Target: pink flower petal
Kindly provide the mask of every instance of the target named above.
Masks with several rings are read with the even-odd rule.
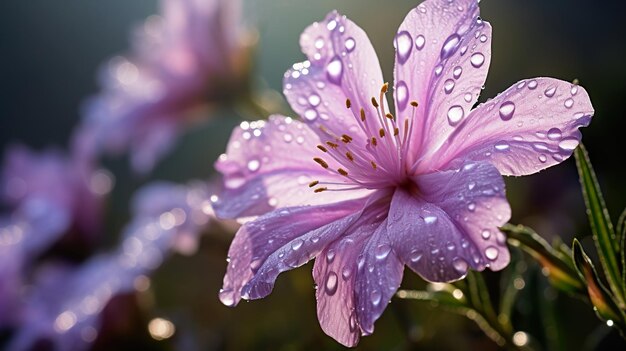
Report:
[[[328,14],[324,21],[311,25],[305,30],[300,39],[302,50],[307,56],[308,60],[294,65],[293,69],[286,72],[284,79],[284,93],[293,109],[309,124],[314,126],[313,130],[326,136],[318,127],[322,126],[336,135],[349,134],[356,139],[366,140],[370,133],[366,133],[360,126],[360,109],[363,108],[369,123],[378,123],[377,111],[373,106],[371,100],[374,96],[378,101],[383,80],[377,56],[365,32],[350,20],[335,11]],[[346,108],[346,99],[351,99],[351,109]],[[372,125],[372,131],[377,132],[379,128]]]
[[[352,222],[357,219],[366,200],[352,200],[323,206],[308,206],[287,208],[276,210],[245,224],[237,233],[229,250],[229,262],[219,299],[227,306],[236,305],[243,296],[252,299],[262,298],[271,292],[275,280],[279,273],[299,266],[307,262],[323,249],[323,247],[343,233]]]
[[[243,122],[240,127],[235,129],[229,142],[227,151],[216,163],[216,169],[223,174],[225,188],[220,197],[228,201],[217,200],[214,205],[217,215],[224,218],[232,218],[262,214],[274,208],[330,203],[365,196],[369,190],[347,191],[328,191],[317,193],[309,186],[312,181],[342,183],[346,180],[336,173],[323,168],[313,159],[322,157],[333,171],[340,166],[315,146],[321,144],[318,136],[305,124],[287,117],[271,116],[269,121]]]
[[[462,169],[435,173],[416,177],[418,195],[412,195],[402,189],[395,192],[389,215],[389,233],[395,233],[391,237],[393,248],[404,263],[427,280],[437,282],[453,281],[464,277],[470,267],[481,271],[487,266],[493,270],[502,269],[509,262],[509,254],[503,234],[497,229],[510,218],[510,209],[504,194],[504,184],[502,177],[496,169],[487,163],[467,163]]]
[[[401,125],[406,118],[417,124],[412,133],[414,157],[424,148],[429,148],[440,143],[443,138],[466,116],[477,99],[486,78],[491,58],[491,26],[478,18],[479,12],[477,0],[448,1],[440,0],[427,0],[409,13],[398,30],[394,43],[396,50],[395,77],[395,90],[396,110]],[[409,103],[415,100],[419,105],[416,111]]]
[[[493,163],[503,175],[528,175],[559,163],[568,158],[579,143],[581,138],[580,128],[588,125],[594,112],[590,99],[584,88],[567,82],[551,78],[537,78],[518,82],[503,93],[476,108],[438,150],[425,159],[421,167],[432,169],[445,168],[454,161],[461,159],[484,160]]]

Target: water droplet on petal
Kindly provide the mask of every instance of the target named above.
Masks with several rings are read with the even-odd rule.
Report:
[[[283,136],[284,141],[288,143],[290,143],[293,139],[293,138],[292,134],[288,133],[285,133]]]
[[[337,274],[331,271],[328,275],[326,279],[325,288],[326,293],[331,296],[335,294],[337,290],[338,286],[338,279]]]
[[[455,106],[450,107],[447,114],[449,125],[454,126],[459,123],[464,116],[464,111],[462,107],[458,105],[453,105]]]
[[[456,79],[460,78],[461,75],[463,70],[462,67],[458,66],[456,66],[453,71],[453,77]]]
[[[342,269],[342,278],[345,280],[349,279],[349,278],[351,275],[351,271],[350,267],[346,266]]]
[[[422,50],[424,46],[426,41],[424,36],[420,34],[420,35],[417,36],[415,40],[415,45],[418,50]]]
[[[470,93],[466,93],[464,96],[464,100],[469,103],[470,102],[472,101],[472,94]]]
[[[247,167],[250,172],[255,172],[259,170],[260,166],[260,164],[259,160],[255,159],[251,160],[249,160],[247,164]]]
[[[547,89],[544,91],[545,96],[549,97],[550,98],[554,96],[556,92],[556,87],[552,87]]]
[[[407,84],[403,81],[399,81],[396,86],[396,100],[397,98],[398,106],[399,110],[404,110],[406,107],[408,103],[408,98],[409,94]]]
[[[481,232],[481,237],[486,240],[488,240],[491,236],[491,232],[488,230],[486,229]]]
[[[388,257],[389,253],[391,252],[391,248],[389,245],[383,244],[384,245],[380,245],[376,248],[375,255],[376,259],[381,260],[383,260]]]
[[[536,80],[531,80],[528,84],[528,88],[531,90],[533,90],[537,88],[538,84]]]
[[[467,272],[468,268],[468,265],[466,261],[460,258],[458,258],[453,261],[453,266],[457,272],[462,273],[463,273]]]
[[[499,142],[495,144],[495,149],[499,151],[504,151],[508,150],[510,146],[509,145],[507,142],[503,141],[499,141]]]
[[[542,154],[539,157],[540,162],[544,163],[548,160],[547,159],[546,155]]]
[[[493,246],[489,246],[485,251],[485,256],[489,259],[493,261],[494,260],[496,260],[499,255],[499,252],[497,248]]]
[[[574,102],[572,98],[569,98],[565,100],[564,105],[567,108],[571,108],[573,106]]]
[[[325,43],[323,38],[321,37],[320,37],[316,39],[314,44],[315,48],[320,49],[322,49],[323,48]]]
[[[557,140],[561,138],[562,137],[562,133],[560,129],[556,128],[552,128],[548,131],[547,135],[549,139],[553,140]]]
[[[436,66],[434,70],[435,75],[437,76],[441,75],[441,74],[443,70],[443,66],[440,64]]]
[[[446,59],[453,55],[456,51],[460,42],[460,36],[457,34],[452,34],[452,35],[448,37],[444,43],[441,51],[440,54],[441,60]]]
[[[329,31],[333,31],[337,26],[337,22],[334,20],[330,20],[327,24],[327,26],[326,26]]]
[[[476,207],[476,204],[472,202],[473,203],[468,204],[468,210],[471,211],[475,211]]]
[[[351,37],[349,38],[347,38],[344,44],[345,44],[345,47],[348,52],[352,52],[355,48],[356,44],[355,40]]]
[[[326,255],[327,263],[332,263],[335,257],[335,251],[331,249],[329,249]]]
[[[411,262],[417,262],[421,259],[423,255],[422,255],[421,251],[417,250],[412,250],[409,256],[409,260],[410,258]]]
[[[453,243],[452,242],[448,242],[446,245],[447,250],[452,251],[456,248],[456,245]]]
[[[410,56],[413,44],[411,36],[407,31],[402,31],[396,35],[394,43],[397,50],[397,57],[400,64],[402,64],[406,62]]]
[[[304,116],[306,120],[310,121],[314,121],[317,119],[318,115],[317,111],[313,109],[309,109],[304,112]]]
[[[574,150],[579,144],[579,140],[575,138],[566,138],[562,140],[558,144],[561,149],[568,151]]]
[[[315,107],[319,105],[321,101],[320,96],[316,94],[313,94],[309,96],[308,101],[310,105]]]
[[[470,61],[473,67],[478,68],[480,68],[483,64],[485,60],[484,54],[476,52],[478,53],[475,53],[471,56]]]
[[[487,36],[483,34],[483,35],[480,36],[480,41],[484,43],[485,42],[486,42],[488,38],[487,37]]]
[[[570,93],[571,91],[571,95],[576,95],[578,91],[578,87],[577,85],[573,85],[571,88]]]
[[[327,77],[329,81],[335,84],[340,84],[341,82],[343,71],[343,65],[341,59],[336,55],[328,64],[326,68]]]
[[[438,218],[435,216],[428,216],[424,217],[425,224],[433,224],[437,222]]]
[[[376,289],[374,289],[371,294],[371,301],[374,306],[378,306],[380,304],[382,297],[382,295],[380,291]]]
[[[303,241],[301,239],[297,239],[292,242],[291,246],[294,251],[296,251],[303,245]]]
[[[474,189],[476,185],[476,183],[474,182],[470,182],[468,185],[468,190],[470,190],[470,191]]]
[[[503,121],[507,121],[511,119],[513,117],[515,109],[515,105],[514,103],[510,101],[506,101],[500,106],[499,113],[500,117]]]
[[[235,302],[234,299],[234,294],[232,290],[228,289],[221,289],[219,293],[219,298],[222,303],[226,306],[233,306]]]
[[[449,79],[444,82],[444,91],[446,94],[450,94],[453,90],[455,86],[455,84],[454,80],[450,79]]]

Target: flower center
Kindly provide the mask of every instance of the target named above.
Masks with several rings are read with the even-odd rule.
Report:
[[[312,159],[322,167],[344,178],[345,182],[327,182],[313,181],[309,185],[315,192],[352,190],[365,188],[370,189],[378,189],[393,186],[399,186],[406,183],[408,172],[406,162],[411,140],[410,136],[412,132],[414,117],[418,104],[415,100],[410,103],[413,108],[411,118],[405,118],[403,123],[399,123],[395,116],[385,110],[385,96],[388,90],[388,83],[384,83],[380,91],[379,100],[375,97],[371,97],[371,103],[376,112],[376,116],[368,116],[364,108],[353,105],[350,99],[346,99],[346,107],[355,119],[359,127],[367,137],[365,140],[357,140],[348,133],[339,135],[320,125],[320,128],[326,138],[322,137],[324,143],[316,147],[343,166],[336,169],[331,168],[328,162],[320,157]]]

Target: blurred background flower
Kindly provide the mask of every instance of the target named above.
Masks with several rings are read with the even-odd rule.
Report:
[[[61,151],[54,157],[67,160],[86,159],[91,172],[109,169],[95,177],[78,172],[85,189],[98,193],[115,183],[103,206],[103,221],[96,240],[99,256],[92,256],[93,248],[74,250],[71,245],[53,246],[36,259],[37,270],[24,275],[13,250],[0,250],[0,275],[6,284],[0,283],[0,300],[8,293],[31,307],[55,271],[65,287],[79,286],[84,273],[93,279],[102,258],[124,251],[125,228],[168,208],[159,207],[149,215],[131,214],[131,197],[148,182],[156,179],[184,183],[191,179],[210,179],[214,160],[223,152],[231,130],[242,119],[266,118],[264,110],[244,102],[213,105],[213,101],[224,102],[233,82],[238,95],[250,87],[280,90],[284,71],[303,58],[297,43],[302,30],[334,8],[347,15],[365,29],[378,52],[385,79],[391,82],[394,54],[391,42],[403,17],[419,1],[391,0],[383,2],[371,0],[318,1],[290,0],[243,1],[244,20],[225,35],[236,43],[245,43],[234,51],[235,75],[253,72],[246,89],[234,81],[220,82],[213,96],[204,75],[185,75],[174,69],[176,60],[154,64],[154,54],[164,51],[197,59],[210,43],[205,31],[215,27],[198,25],[202,34],[180,41],[175,39],[193,27],[180,26],[157,41],[154,36],[167,32],[167,14],[190,9],[181,5],[201,6],[212,1],[170,2],[169,8],[156,0],[89,2],[73,0],[62,2],[5,0],[0,5],[0,144],[5,156],[17,140],[39,150],[50,145],[67,145],[77,124],[87,136],[75,151]],[[278,280],[273,294],[262,303],[244,303],[235,310],[224,307],[216,297],[226,268],[225,257],[233,232],[210,224],[193,255],[174,255],[152,275],[147,291],[115,296],[99,313],[105,321],[99,330],[93,349],[210,350],[342,348],[322,332],[315,316],[314,283],[308,269],[294,270]],[[616,134],[625,127],[624,106],[626,46],[620,44],[626,34],[626,4],[621,2],[485,0],[481,2],[481,15],[493,25],[493,62],[481,102],[524,77],[549,76],[571,81],[577,78],[589,93],[596,109],[594,122],[583,135],[604,192],[609,210],[615,219],[624,205],[626,164]],[[513,268],[524,274],[512,280],[518,299],[512,310],[513,321],[522,332],[515,339],[522,346],[536,341],[550,349],[617,348],[622,345],[612,329],[601,325],[587,306],[550,288],[538,267],[532,262],[519,261]],[[573,159],[561,165],[524,179],[507,179],[508,197],[513,209],[512,222],[530,225],[550,241],[558,235],[568,244],[576,233],[588,247],[590,234]],[[376,333],[358,345],[361,350],[396,349],[444,350],[499,349],[473,322],[421,303],[399,299],[379,320]],[[165,113],[144,114],[152,102],[135,88],[147,81],[174,83],[173,96],[179,91],[202,97],[199,109],[167,99],[158,100]],[[129,122],[111,124],[91,109],[99,104],[106,112],[116,100]],[[18,203],[12,200],[3,203],[1,226],[11,226]],[[17,331],[0,325],[0,348],[6,347]],[[407,273],[402,288],[424,288],[422,280]],[[248,28],[258,28],[257,51],[245,49],[249,39]],[[134,156],[104,157],[101,164],[95,162],[101,155],[120,150],[132,150]],[[499,290],[499,274],[484,275],[491,291]],[[50,315],[58,319],[64,305],[57,303]],[[115,74],[119,72],[136,83],[124,85]],[[139,179],[132,174],[151,170],[149,176]],[[6,307],[0,303],[0,321],[4,323]],[[128,34],[131,28],[136,28],[130,48]],[[113,128],[112,141],[102,139]],[[39,158],[40,151],[30,151],[31,158]],[[212,16],[199,8],[194,14]],[[46,350],[50,343],[37,344],[38,348]],[[93,79],[96,71],[102,72],[100,80]],[[84,337],[94,337],[89,328]],[[192,252],[193,245],[181,245]],[[209,123],[190,123],[200,119]]]

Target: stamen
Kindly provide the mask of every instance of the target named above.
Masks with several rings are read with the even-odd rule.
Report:
[[[374,136],[373,138],[372,136],[371,141],[373,145],[373,146],[377,146],[377,140]]]
[[[363,108],[361,108],[360,111],[360,115],[361,121],[363,121],[364,123],[365,119],[365,112]]]
[[[376,99],[374,98],[376,97],[372,97],[371,100],[372,105],[376,108],[380,107],[379,106],[379,105]]]
[[[352,141],[353,139],[353,138],[345,134],[342,135],[342,140],[344,143],[348,143]]]
[[[381,89],[381,93],[384,94],[388,91],[389,84],[387,82],[385,83],[384,83]]]
[[[377,164],[373,161],[371,161],[371,164],[374,170],[378,169],[377,168]]]
[[[329,189],[326,187],[321,187],[314,190],[315,193],[320,193]]]
[[[317,145],[317,148],[323,152],[325,152],[325,153],[329,151],[325,148],[325,147],[321,145]]]
[[[414,100],[410,102],[411,106],[416,107],[418,107],[418,102]]]
[[[381,138],[384,138],[385,134],[385,132],[383,128],[382,127],[379,131],[379,134]]]
[[[333,149],[336,149],[339,145],[330,141],[327,141],[326,144]]]
[[[351,101],[348,97],[348,99],[346,99],[346,108],[349,109],[351,108]]]
[[[337,170],[339,174],[343,175],[344,176],[348,176],[348,172],[341,168],[338,168]]]
[[[348,151],[347,153],[346,151],[346,156],[349,160],[353,162],[354,160],[354,156]]]
[[[319,181],[315,180],[317,181],[311,181],[313,182],[309,183],[309,187],[311,187],[311,188],[319,184]]]
[[[314,158],[313,160],[319,164],[324,168],[328,168],[329,167],[328,165],[323,159],[319,158]]]
[[[393,120],[394,120],[394,116],[390,113],[388,113],[385,115],[388,119]]]
[[[399,129],[400,128],[396,127],[394,129],[394,136],[397,136],[399,133]]]

